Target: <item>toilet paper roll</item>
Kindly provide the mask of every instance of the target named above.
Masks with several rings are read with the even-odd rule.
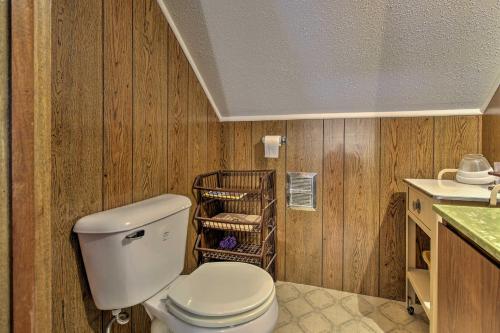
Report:
[[[281,144],[281,136],[265,136],[263,139],[265,154],[265,158],[278,158],[279,156],[279,148]]]

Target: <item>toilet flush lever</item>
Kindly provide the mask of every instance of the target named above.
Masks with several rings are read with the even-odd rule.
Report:
[[[143,230],[139,230],[130,234],[125,237],[127,239],[133,240],[142,238],[145,234],[145,231]]]

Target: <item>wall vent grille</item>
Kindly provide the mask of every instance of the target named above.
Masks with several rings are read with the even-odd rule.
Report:
[[[290,208],[302,210],[315,210],[316,206],[316,173],[294,172],[287,172],[287,206]]]

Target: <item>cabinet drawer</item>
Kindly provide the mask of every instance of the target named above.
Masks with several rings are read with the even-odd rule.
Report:
[[[432,209],[433,202],[434,201],[423,193],[416,190],[410,187],[409,190],[409,198],[408,207],[409,211],[413,213],[425,226],[427,226],[429,230],[433,230],[434,223],[436,218],[436,216]]]

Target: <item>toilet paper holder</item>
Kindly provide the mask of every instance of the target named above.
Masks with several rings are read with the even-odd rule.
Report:
[[[285,145],[287,143],[287,139],[286,136],[280,136],[280,145]],[[264,142],[264,140],[265,136],[263,136],[261,140],[262,142],[263,144]]]

